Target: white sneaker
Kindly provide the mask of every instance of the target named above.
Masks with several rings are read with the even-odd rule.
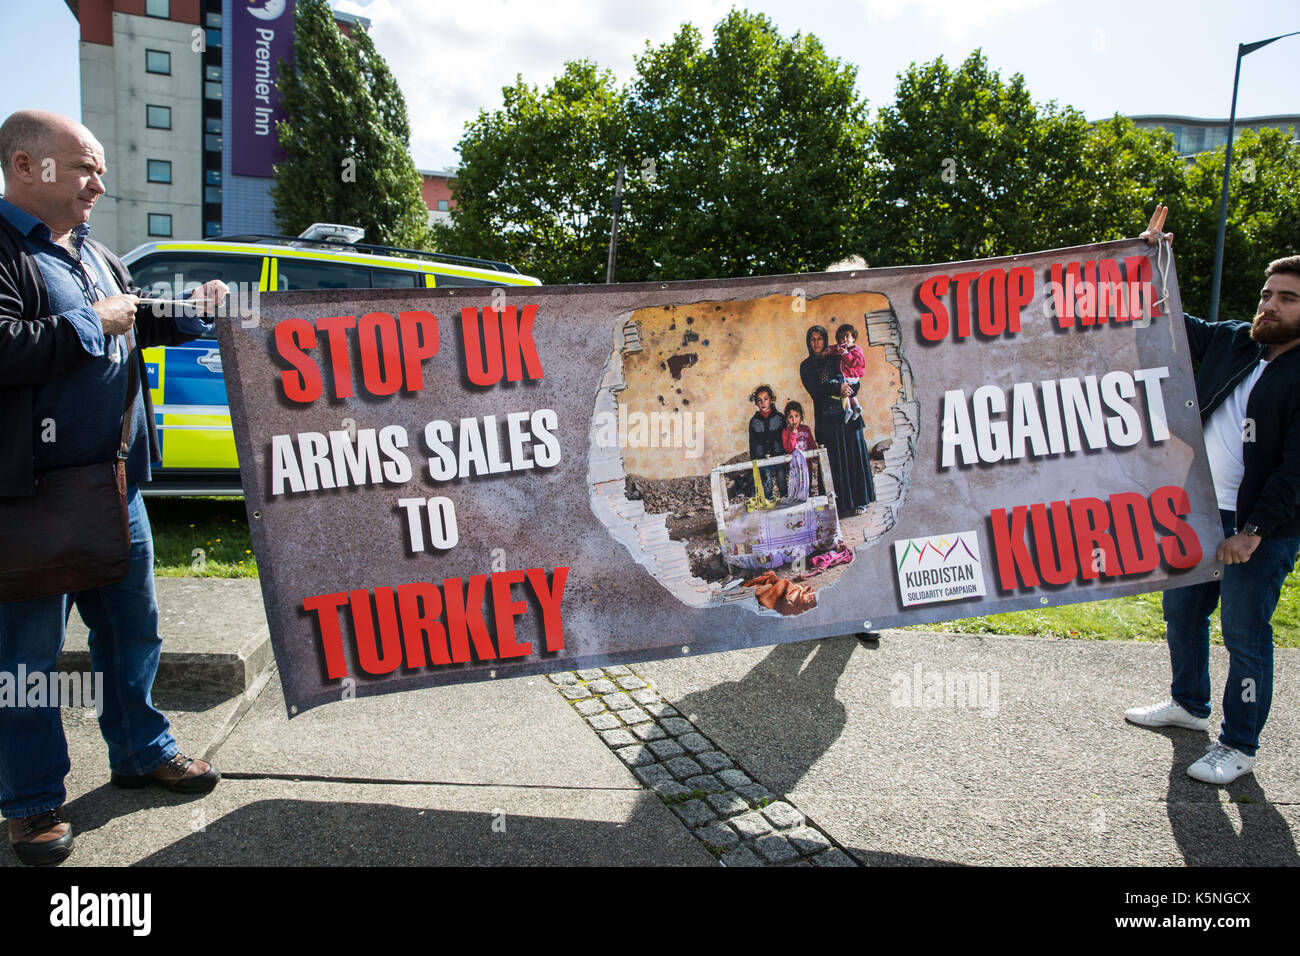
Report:
[[[1196,717],[1170,698],[1161,702],[1143,707],[1131,708],[1125,712],[1126,719],[1135,724],[1150,727],[1164,727],[1168,726],[1194,730],[1205,730],[1209,719]]]
[[[1252,772],[1255,758],[1237,750],[1216,743],[1209,747],[1206,754],[1188,768],[1187,773],[1196,780],[1213,784],[1228,784],[1245,774]]]

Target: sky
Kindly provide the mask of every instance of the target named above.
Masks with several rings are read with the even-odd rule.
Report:
[[[873,110],[892,101],[898,72],[941,55],[955,65],[979,47],[1004,78],[1021,72],[1035,101],[1074,106],[1094,121],[1115,114],[1171,114],[1224,118],[1229,113],[1236,45],[1300,30],[1300,7],[1293,0],[1172,2],[1045,0],[753,0],[745,5],[713,0],[331,0],[334,7],[371,18],[374,44],[388,61],[406,97],[412,130],[412,154],[420,169],[446,169],[456,165],[456,141],[479,110],[500,108],[501,90],[521,74],[527,83],[546,87],[568,60],[588,58],[625,81],[634,74],[634,59],[647,46],[668,43],[684,22],[692,22],[709,40],[712,26],[734,6],[768,15],[783,34],[814,33],[830,54],[857,68],[858,90]],[[41,107],[80,117],[77,23],[63,0],[0,0],[0,57],[10,77],[41,78],[39,82],[0,84],[0,118],[23,107]],[[1300,35],[1251,53],[1243,62],[1238,117],[1300,113]]]

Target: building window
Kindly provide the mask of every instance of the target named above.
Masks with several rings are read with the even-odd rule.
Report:
[[[205,221],[205,236],[209,237],[213,237],[222,235],[222,225],[220,221]]]
[[[220,186],[222,182],[220,170],[210,170],[205,170],[205,184],[210,185]]]
[[[172,163],[168,161],[149,159],[147,161],[147,181],[154,183],[163,183],[170,184],[172,181]]]
[[[222,97],[222,86],[220,82],[213,82],[209,81],[204,83],[204,96],[208,99],[221,101]]]
[[[209,65],[205,67],[205,80],[220,82],[222,78],[222,70],[221,66]]]
[[[170,19],[170,0],[146,0],[145,11],[147,16],[166,19]]]
[[[172,237],[172,216],[169,214],[160,214],[150,213],[148,216],[148,233],[151,236],[166,237]]]
[[[209,117],[205,119],[205,132],[213,134],[221,134],[222,130],[222,120],[218,117]]]
[[[214,135],[209,134],[204,137],[204,150],[218,153],[222,151],[222,136]]]
[[[219,28],[222,26],[222,14],[215,12],[210,12],[205,15],[205,22],[208,27]]]
[[[204,191],[204,203],[219,204],[222,202],[222,189],[220,186],[206,185]]]
[[[146,105],[146,124],[148,128],[171,130],[171,108],[166,106]]]
[[[449,211],[449,205],[448,200],[442,199],[437,200],[437,211],[442,212]]]
[[[222,31],[218,29],[209,29],[205,30],[206,45],[211,48],[220,48],[222,45]]]
[[[154,50],[146,50],[146,69],[148,73],[167,75],[171,75],[171,57],[170,52]]]

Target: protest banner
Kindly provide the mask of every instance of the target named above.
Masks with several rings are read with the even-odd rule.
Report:
[[[244,487],[270,629],[290,714],[345,697],[717,651],[1125,595],[1212,580],[1221,529],[1206,461],[1173,263],[1135,240],[974,262],[796,276],[595,286],[268,293],[258,323],[223,323],[220,336]],[[816,439],[776,421],[793,400]],[[851,326],[861,354],[832,354],[841,326]]]

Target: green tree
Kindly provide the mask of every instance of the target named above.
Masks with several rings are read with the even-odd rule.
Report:
[[[550,284],[603,282],[612,212],[612,196],[621,138],[625,135],[625,98],[609,72],[598,72],[594,64],[580,60],[566,64],[564,72],[545,91],[525,84],[522,78],[503,90],[503,108],[479,113],[459,142],[460,164],[452,189],[456,203],[450,225],[434,224],[435,243],[448,251],[510,262]]]
[[[1255,315],[1265,267],[1271,260],[1300,252],[1300,146],[1294,139],[1296,133],[1266,128],[1258,132],[1247,129],[1234,144],[1219,307],[1219,318],[1248,319]],[[1191,314],[1208,317],[1225,147],[1197,155],[1188,171],[1186,187],[1180,201],[1171,205],[1170,227],[1177,234],[1174,247],[1184,310]]]
[[[363,226],[369,242],[418,247],[427,244],[427,210],[421,197],[422,180],[409,155],[409,129],[405,101],[389,69],[364,30],[357,28],[349,39],[340,32],[326,0],[299,0],[296,7],[293,66],[281,63],[278,85],[287,118],[276,127],[286,160],[276,166],[271,192],[276,216],[283,231],[294,235],[316,220]]]
[[[815,36],[798,34],[784,39],[766,17],[734,10],[715,27],[712,48],[702,49],[700,33],[688,24],[670,42],[639,57],[631,104],[634,168],[653,174],[634,178],[628,192],[630,261],[646,279],[679,279],[816,271],[859,249],[859,223],[867,202],[869,156],[864,102],[855,94],[856,69],[828,55]]]
[[[1004,83],[978,49],[955,71],[940,58],[900,73],[895,103],[879,112],[872,139],[876,154],[876,207],[867,234],[871,265],[899,265],[1007,255],[1135,235],[1158,199],[1168,201],[1181,190],[1183,171],[1167,134],[1143,131],[1121,116],[1092,125],[1074,108],[1034,104],[1020,74]]]
[[[856,250],[867,176],[865,108],[854,92],[854,70],[827,56],[814,36],[782,38],[767,18],[734,11],[716,27],[712,49],[702,49],[699,32],[687,24],[668,45],[648,49],[637,61],[637,76],[626,91],[588,62],[568,63],[564,73],[544,92],[522,81],[505,89],[502,109],[481,112],[462,138],[451,225],[437,230],[439,244],[455,251],[511,261],[548,282],[598,282],[604,280],[616,167],[621,160],[627,169],[618,254],[618,280],[682,279],[816,270]]]

